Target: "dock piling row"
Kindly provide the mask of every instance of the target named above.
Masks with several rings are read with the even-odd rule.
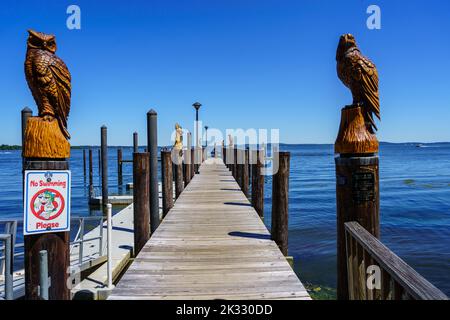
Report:
[[[171,151],[167,149],[163,149],[161,152],[161,173],[162,181],[163,215],[163,219],[169,211],[173,206],[173,180]]]
[[[290,157],[290,152],[279,152],[277,156],[274,157],[275,160],[278,159],[278,171],[273,175],[272,186],[272,213],[271,234],[272,238],[277,244],[284,256],[288,256],[288,207],[289,185]]]
[[[150,220],[151,222],[150,213],[150,168],[149,153],[145,153],[133,152],[133,202],[134,242],[134,257],[138,254],[150,237]]]
[[[158,156],[157,133],[157,114],[155,110],[151,109],[147,114],[147,128],[148,148],[150,160],[150,213],[151,217],[150,221],[151,225],[151,234],[155,232],[160,223],[159,204],[159,191],[157,169],[158,171]]]
[[[101,173],[102,191],[102,206],[104,215],[108,214],[107,213],[108,193],[108,162],[107,131],[107,127],[102,125],[101,130],[101,169],[102,175]]]

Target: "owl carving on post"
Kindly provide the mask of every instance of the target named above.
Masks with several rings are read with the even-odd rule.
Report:
[[[71,75],[66,65],[59,57],[55,55],[56,49],[56,45],[55,36],[29,30],[29,34],[27,42],[27,50],[25,64],[25,73],[27,82],[37,106],[38,110],[38,117],[33,117],[28,120],[25,134],[24,157],[31,158],[68,158],[70,155],[70,145],[68,141],[70,139],[70,135],[67,129],[67,122],[69,114],[71,101]]]
[[[374,116],[380,119],[380,109],[378,85],[378,73],[374,64],[366,57],[362,55],[356,43],[354,36],[350,34],[345,34],[340,37],[336,55],[338,77],[342,81],[344,85],[350,89],[353,97],[353,104],[343,109],[339,134],[335,146],[336,153],[352,154],[373,153],[378,152],[378,142],[375,135],[377,128],[374,118]]]

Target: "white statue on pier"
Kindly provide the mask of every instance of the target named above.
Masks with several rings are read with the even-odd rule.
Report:
[[[177,123],[175,125],[176,133],[175,142],[173,148],[179,150],[179,156],[181,157],[183,154],[183,130],[181,126]]]
[[[229,141],[229,147],[233,147],[234,146],[233,137],[232,139],[231,134],[228,135]]]

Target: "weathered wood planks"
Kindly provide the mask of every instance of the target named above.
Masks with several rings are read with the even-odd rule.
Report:
[[[274,242],[270,238],[270,234],[232,176],[220,159],[209,159],[200,167],[200,174],[195,176],[177,200],[175,204],[119,282],[109,298],[114,300],[123,299],[310,299],[309,295]]]

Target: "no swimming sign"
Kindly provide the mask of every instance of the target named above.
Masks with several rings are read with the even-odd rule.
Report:
[[[71,173],[67,170],[59,170],[57,171],[25,171],[24,192],[24,235],[53,232],[70,231],[70,191]]]

